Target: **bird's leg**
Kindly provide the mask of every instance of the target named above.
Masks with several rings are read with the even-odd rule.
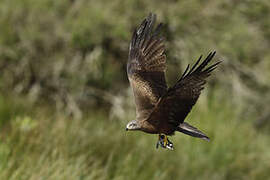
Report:
[[[166,135],[164,134],[159,134],[159,138],[158,142],[162,147],[166,147],[166,146],[168,143],[168,139]]]
[[[159,133],[158,140],[156,146],[157,149],[159,146],[159,144],[162,148],[166,148],[166,146],[164,146],[164,137],[165,139],[164,135],[160,134]]]
[[[168,137],[164,134],[159,134],[159,138],[157,143],[156,145],[156,149],[157,147],[158,149],[159,145],[163,148],[169,149],[171,150],[175,149],[173,147],[173,143],[170,141],[169,141]]]
[[[166,135],[165,134],[161,134],[162,137],[163,135],[163,144],[166,148],[166,146],[168,143],[168,139]]]

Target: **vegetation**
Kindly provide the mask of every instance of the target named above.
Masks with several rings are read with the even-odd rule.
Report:
[[[69,0],[1,0],[0,5],[0,161],[0,179],[181,179],[265,179],[269,178],[270,158],[269,114],[270,40],[270,0],[239,1],[211,0],[205,1],[191,0],[177,1],[109,0],[95,1],[83,0],[79,1]],[[206,132],[212,138],[210,143],[178,134],[172,138],[176,151],[155,150],[157,136],[136,132],[125,132],[125,124],[136,116],[133,99],[126,75],[126,63],[128,52],[128,44],[133,30],[150,11],[156,13],[159,21],[164,22],[164,35],[167,41],[168,72],[167,77],[169,85],[173,84],[187,64],[195,61],[201,54],[205,55],[212,50],[217,50],[216,60],[224,61],[211,78],[198,103],[187,120]]]
[[[0,158],[1,162],[0,171],[0,179],[139,179],[176,179],[180,178],[189,179],[265,179],[269,178],[270,158],[270,138],[267,134],[258,132],[253,128],[248,120],[242,121],[238,120],[234,109],[227,104],[214,103],[210,108],[205,108],[201,105],[197,106],[189,117],[188,121],[206,131],[212,139],[209,143],[179,133],[172,137],[175,147],[174,151],[154,148],[157,140],[157,136],[138,133],[126,132],[124,122],[115,120],[110,120],[101,112],[91,112],[87,118],[78,120],[56,116],[51,116],[49,112],[43,109],[34,114],[17,115],[11,122],[10,127],[2,133],[0,148]],[[1,110],[5,107],[5,102],[1,102]],[[15,108],[4,110],[11,113]]]

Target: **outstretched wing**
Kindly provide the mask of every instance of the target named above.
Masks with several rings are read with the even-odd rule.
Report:
[[[189,68],[189,64],[182,76],[173,87],[169,88],[166,94],[162,97],[151,116],[156,116],[155,114],[162,116],[161,122],[154,121],[156,117],[147,119],[150,123],[159,123],[161,127],[167,125],[167,130],[172,130],[178,126],[182,123],[198,99],[202,90],[204,89],[204,85],[208,76],[210,76],[210,74],[217,66],[221,62],[218,62],[206,68],[207,64],[211,61],[215,54],[215,52],[209,54],[205,60],[198,66],[198,65],[202,57],[202,55],[190,70]]]
[[[159,98],[166,93],[167,87],[164,74],[166,66],[166,57],[164,53],[165,47],[163,38],[159,36],[161,25],[160,23],[154,30],[155,19],[156,21],[156,15],[150,14],[134,32],[132,38],[130,45],[129,53],[129,57],[127,65],[127,69],[128,77],[134,93],[136,106],[137,120],[142,120],[148,117],[152,111]]]

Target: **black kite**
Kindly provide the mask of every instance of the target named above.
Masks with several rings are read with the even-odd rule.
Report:
[[[183,74],[173,87],[168,88],[166,82],[164,73],[166,68],[166,57],[164,53],[165,49],[163,37],[160,36],[161,24],[154,28],[156,17],[157,16],[151,13],[134,32],[132,38],[129,49],[129,56],[127,66],[127,74],[135,97],[136,111],[136,119],[128,123],[125,130],[140,130],[147,133],[159,134],[159,140],[157,144],[157,148],[160,144],[163,148],[173,149],[173,144],[168,140],[167,135],[173,135],[175,131],[178,131],[191,136],[200,138],[209,141],[209,138],[201,131],[185,122],[184,120],[198,99],[208,76],[210,75],[210,72],[214,70],[220,62],[218,62],[206,68],[207,64],[211,61],[215,54],[215,52],[209,54],[201,64],[199,64],[202,57],[201,55],[196,63],[191,68],[188,66]]]

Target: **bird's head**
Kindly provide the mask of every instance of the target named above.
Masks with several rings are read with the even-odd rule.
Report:
[[[129,122],[126,127],[126,131],[131,130],[139,130],[140,128],[140,126],[138,122],[139,121],[133,120]]]

